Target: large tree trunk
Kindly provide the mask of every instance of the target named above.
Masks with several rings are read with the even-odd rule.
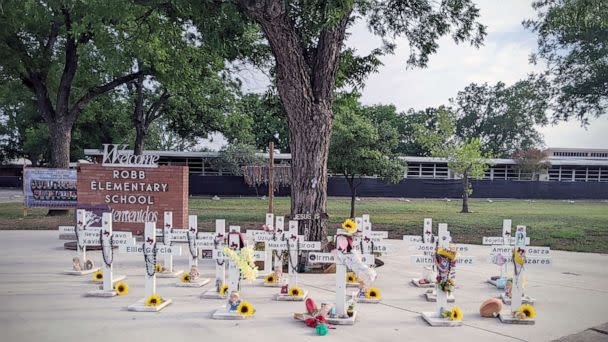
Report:
[[[327,234],[325,221],[327,200],[327,163],[333,116],[332,107],[336,73],[339,61],[339,55],[350,13],[345,13],[343,18],[333,27],[327,27],[321,31],[314,51],[305,49],[307,44],[287,13],[286,4],[283,0],[263,0],[257,1],[239,0],[240,7],[246,14],[261,25],[275,58],[277,88],[288,118],[291,154],[291,214],[310,214],[314,219],[302,221],[302,231],[308,241],[326,241]]]
[[[462,208],[461,213],[469,213],[468,201],[469,199],[469,179],[468,174],[466,171],[463,175],[462,184],[463,182],[463,195]]]
[[[146,135],[146,129],[143,127],[136,127],[136,134],[134,146],[134,153],[135,155],[139,155],[143,154]]]
[[[66,169],[69,168],[70,158],[71,134],[72,126],[74,125],[61,122],[54,122],[49,124],[51,152],[51,168],[62,168]]]

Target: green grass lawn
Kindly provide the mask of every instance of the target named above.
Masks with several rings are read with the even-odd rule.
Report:
[[[413,199],[408,202],[395,199],[364,199],[357,202],[357,215],[369,213],[375,230],[388,230],[391,238],[399,238],[405,234],[421,234],[423,218],[429,217],[433,219],[434,227],[438,223],[447,223],[455,242],[480,244],[482,236],[498,236],[501,232],[502,220],[508,218],[513,219],[513,226],[526,225],[533,244],[564,250],[608,253],[608,202],[579,201],[572,203],[556,201],[496,200],[491,203],[484,200],[473,200],[470,205],[471,214],[459,214],[461,203],[457,200],[450,201]],[[257,198],[228,198],[215,201],[204,198],[191,198],[190,203],[190,213],[198,215],[200,226],[207,230],[212,230],[215,219],[223,218],[227,220],[227,224],[240,225],[246,229],[262,226],[267,208],[267,201]],[[0,229],[53,229],[59,224],[70,224],[70,218],[45,217],[46,210],[31,210],[26,218],[22,217],[22,207],[20,203],[1,203],[0,208]],[[349,213],[350,203],[346,198],[329,198],[328,213],[330,217],[330,234]],[[278,198],[275,202],[275,214],[280,215],[289,214],[289,198]]]

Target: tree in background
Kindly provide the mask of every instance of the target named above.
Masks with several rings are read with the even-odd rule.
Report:
[[[528,80],[518,81],[513,86],[506,86],[502,81],[493,86],[486,84],[479,85],[472,83],[462,90],[452,102],[456,115],[456,135],[465,141],[474,138],[480,138],[482,151],[498,157],[507,158],[517,151],[531,148],[542,145],[543,141],[542,134],[534,127],[548,123],[546,115],[549,94]]]
[[[82,2],[42,2],[31,0],[12,0],[3,2],[0,20],[0,66],[4,74],[11,79],[20,81],[34,96],[37,109],[48,128],[51,149],[50,166],[60,168],[69,167],[72,130],[81,113],[95,98],[137,78],[140,73],[131,71],[131,60],[124,60],[116,47],[126,35],[121,34],[127,23],[143,13],[143,8],[124,1]]]
[[[515,152],[511,157],[517,162],[516,166],[519,171],[526,174],[530,174],[530,180],[534,181],[539,180],[540,173],[544,170],[548,169],[551,166],[548,160],[548,154],[541,150],[532,148],[532,149],[523,150]]]
[[[407,62],[413,66],[426,66],[430,54],[437,50],[439,37],[449,35],[457,42],[470,42],[476,46],[480,45],[485,34],[485,27],[476,22],[479,12],[474,4],[467,0],[449,1],[433,4],[423,1],[393,1],[389,2],[367,1],[329,1],[239,0],[238,5],[240,10],[260,26],[270,46],[275,60],[276,86],[288,119],[292,159],[291,214],[321,214],[326,212],[327,202],[327,164],[333,117],[333,103],[340,53],[346,36],[347,28],[364,17],[372,33],[383,38],[386,51],[393,52],[395,45],[393,40],[404,36],[409,42],[411,54]],[[325,220],[315,218],[304,229],[304,235],[310,241],[324,241],[327,234]]]
[[[242,176],[243,174],[243,166],[252,165],[264,165],[264,159],[257,155],[258,152],[254,146],[245,144],[238,143],[236,144],[231,144],[223,147],[219,152],[219,157],[214,162],[215,167],[219,170],[226,170],[233,175]]]
[[[479,139],[474,138],[469,141],[464,142],[436,150],[434,156],[447,158],[448,162],[448,168],[458,177],[462,178],[462,208],[461,213],[469,213],[468,200],[473,191],[470,181],[471,178],[483,178],[489,166],[488,160],[491,156],[482,152],[482,146]]]
[[[455,132],[454,122],[455,120],[455,114],[450,107],[441,106],[437,108],[430,107],[424,110],[417,111],[410,109],[406,114],[402,116],[403,124],[403,132],[401,135],[401,140],[399,150],[403,155],[414,156],[432,156],[434,147],[439,146],[449,141],[453,136]]]
[[[344,176],[351,193],[351,206],[350,217],[355,218],[356,188],[360,185],[362,176],[377,176],[390,183],[397,183],[404,178],[405,163],[397,158],[396,152],[398,144],[398,131],[387,122],[374,123],[373,118],[373,113],[382,110],[381,106],[362,107],[358,102],[349,107],[345,106],[341,107],[334,122],[329,153],[328,168],[333,172]]]
[[[605,0],[543,0],[534,2],[532,6],[537,12],[537,18],[524,21],[525,27],[538,34],[538,53],[532,56],[533,63],[540,59],[547,64],[547,72],[540,77],[541,85],[550,85],[554,102],[551,108],[554,120],[567,120],[572,117],[579,119],[583,124],[587,124],[589,119],[605,114],[608,107],[608,41],[608,7]]]

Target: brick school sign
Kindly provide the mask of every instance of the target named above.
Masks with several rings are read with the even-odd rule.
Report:
[[[159,166],[155,163],[158,158],[149,155],[143,158],[132,155],[131,151],[126,151],[117,145],[104,145],[104,155],[102,164],[80,164],[77,177],[78,205],[108,205],[112,212],[113,226],[119,230],[128,230],[138,234],[144,231],[144,222],[151,221],[156,222],[158,227],[163,227],[164,211],[173,211],[173,227],[187,227],[188,221],[188,166]]]

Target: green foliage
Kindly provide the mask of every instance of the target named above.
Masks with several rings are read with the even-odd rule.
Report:
[[[250,165],[264,165],[264,159],[257,155],[257,151],[255,147],[250,145],[238,143],[228,145],[222,148],[219,153],[219,157],[214,161],[214,165],[221,170],[228,170],[231,174],[238,175],[243,175],[242,167]]]
[[[259,149],[264,150],[268,148],[268,143],[272,141],[279,150],[287,153],[290,151],[289,142],[289,132],[287,122],[287,117],[279,97],[274,91],[270,90],[261,95],[253,93],[242,96],[239,101],[236,110],[230,113],[226,118],[225,125],[223,131],[225,136],[230,143],[242,143],[254,145]]]
[[[487,160],[491,155],[483,153],[480,139],[474,138],[469,141],[437,149],[434,152],[434,156],[439,157],[445,157],[448,161],[448,167],[455,175],[460,177],[483,178],[485,171],[489,168],[490,164]]]
[[[398,159],[395,153],[398,142],[397,130],[386,121],[374,122],[374,114],[381,112],[381,106],[364,107],[357,103],[355,108],[343,106],[338,111],[333,127],[328,164],[328,168],[333,172],[341,174],[352,179],[357,176],[377,176],[389,182],[396,183],[403,179],[404,169],[404,162]]]
[[[550,163],[547,159],[549,154],[538,149],[529,149],[527,150],[518,151],[511,156],[516,162],[517,169],[521,171],[522,175],[520,176],[524,177],[529,174],[531,180],[538,180],[538,174],[542,171],[547,169],[550,167]]]
[[[605,114],[608,107],[608,89],[606,85],[608,81],[608,7],[605,0],[542,0],[532,3],[537,12],[537,18],[525,21],[524,26],[538,34],[538,53],[532,56],[533,62],[541,58],[547,65],[547,73],[543,76],[552,89],[554,102],[551,108],[555,120],[565,120],[574,117],[585,123],[590,119]]]
[[[449,107],[440,106],[439,108],[430,108],[420,111],[416,111],[410,110],[405,118],[405,139],[400,151],[406,155],[423,156],[432,156],[434,151],[439,149],[453,140],[455,129],[455,115]]]
[[[456,108],[456,135],[463,140],[479,138],[481,142],[482,151],[498,157],[506,158],[519,150],[523,150],[542,145],[543,141],[541,133],[537,131],[536,126],[547,124],[546,112],[548,105],[547,99],[550,95],[536,87],[534,82],[524,80],[507,87],[504,83],[500,82],[493,86],[487,84],[479,85],[472,83],[459,93],[453,102]]]

